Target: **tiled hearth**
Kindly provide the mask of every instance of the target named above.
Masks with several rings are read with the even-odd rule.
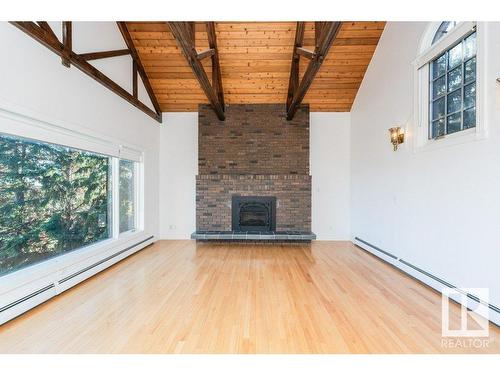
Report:
[[[199,173],[196,179],[196,232],[191,236],[194,240],[233,240],[310,241],[316,237],[311,231],[311,177],[309,173],[309,106],[302,106],[292,121],[286,121],[283,104],[254,104],[252,105],[231,105],[226,108],[226,121],[219,121],[210,107],[206,105],[199,105]],[[244,197],[273,197],[276,201],[273,217],[273,231],[235,231],[232,209],[232,203],[237,196]]]
[[[316,238],[315,234],[309,231],[305,232],[297,231],[277,231],[265,232],[249,231],[245,232],[239,231],[197,231],[191,235],[191,239],[204,240],[249,240],[253,241],[257,240],[272,241],[309,241]]]

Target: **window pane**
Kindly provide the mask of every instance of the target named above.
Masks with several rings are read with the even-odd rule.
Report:
[[[448,94],[447,103],[447,113],[452,113],[458,111],[462,109],[462,91],[463,90],[459,89],[450,94]]]
[[[56,145],[7,136],[0,136],[0,275],[5,274],[93,243],[109,237],[109,201],[108,176],[110,163],[108,157]]]
[[[448,73],[448,92],[452,91],[461,86],[462,80],[462,67],[460,66]]]
[[[476,32],[465,37],[457,44],[451,47],[437,58],[430,63],[431,76],[430,81],[430,122],[429,137],[433,138],[475,126],[476,86]],[[453,21],[446,21],[441,23],[439,28],[434,37],[433,44],[453,28],[457,23]]]
[[[432,119],[436,119],[445,115],[445,99],[444,97],[442,98],[437,100],[432,103]]]
[[[432,92],[433,99],[438,97],[445,93],[446,89],[446,77],[444,76],[436,80],[432,83],[433,90],[433,94]]]
[[[471,108],[471,109],[466,110],[462,113],[464,113],[464,129],[471,128],[476,126],[476,113],[475,108]]]
[[[463,62],[462,61],[462,43],[459,43],[449,51],[448,56],[448,65],[449,69],[451,69]]]
[[[444,125],[444,118],[442,118],[432,123],[432,138],[435,138],[444,135],[445,126]]]
[[[465,60],[476,55],[476,33],[474,33],[464,40],[464,60]]]
[[[461,130],[461,112],[448,116],[447,121],[447,134],[450,134]]]
[[[475,90],[475,83],[473,83],[466,86],[465,85],[464,92],[464,108],[469,108],[476,105],[475,104],[476,93]]]
[[[446,70],[446,53],[445,53],[433,61],[432,66],[432,75],[433,79],[434,79],[444,74]]]
[[[465,63],[465,80],[464,78],[465,83],[476,80],[476,59],[474,56],[474,58],[470,60]]]
[[[440,24],[440,25],[437,31],[434,36],[432,43],[433,44],[435,43],[443,37],[451,30],[456,26],[457,22],[455,21],[445,21]]]
[[[135,163],[127,160],[119,160],[119,216],[120,214],[119,229],[120,233],[135,229]]]

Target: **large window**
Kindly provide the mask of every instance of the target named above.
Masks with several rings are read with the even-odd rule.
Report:
[[[137,163],[129,160],[121,160],[114,165],[113,157],[47,143],[33,141],[0,134],[0,276],[48,259],[111,237],[117,237],[119,233],[136,229],[137,218],[136,177]],[[112,169],[119,163],[119,186],[114,190],[111,176],[116,172]],[[114,218],[112,212],[117,212],[119,224],[113,225]],[[112,208],[118,206],[116,211]]]
[[[430,91],[429,122],[429,138],[433,139],[477,126],[476,124],[476,33],[474,32],[462,39],[444,52],[430,63]],[[438,30],[434,38],[434,42],[440,39],[444,31],[448,32],[452,23],[444,22]]]

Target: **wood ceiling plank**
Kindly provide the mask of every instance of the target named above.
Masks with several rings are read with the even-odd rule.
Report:
[[[215,32],[218,43],[219,58],[226,102],[230,104],[255,102],[284,103],[288,86],[290,64],[295,34],[295,22],[217,22]],[[385,22],[363,21],[344,21],[340,30],[321,67],[311,85],[303,101],[309,103],[311,110],[326,111],[349,111],[380,37],[385,26]],[[164,22],[132,22],[127,24],[130,33],[155,93],[162,96],[158,100],[163,111],[196,111],[198,102],[203,103],[207,102],[199,85],[168,27]],[[208,39],[204,23],[195,23],[196,48],[199,51],[209,47]],[[304,27],[304,47],[314,49],[314,22],[305,22]],[[204,69],[211,75],[211,58],[202,60]],[[302,58],[305,62],[299,65],[302,76],[306,60]]]
[[[380,30],[382,31],[385,27],[385,22],[375,21],[344,21],[344,28],[355,29],[375,29]]]
[[[295,28],[295,22],[217,22],[217,29],[220,31],[241,31],[264,30],[268,30],[272,31],[277,30],[285,30],[290,32],[294,32]]]

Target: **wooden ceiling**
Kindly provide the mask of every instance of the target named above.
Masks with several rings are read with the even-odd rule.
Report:
[[[224,96],[226,104],[243,103],[286,103],[287,93],[296,26],[296,22],[217,22],[215,26],[221,69]],[[385,25],[385,22],[343,22],[339,32],[303,102],[309,103],[312,111],[338,112],[350,110],[357,92]],[[163,112],[182,111],[197,111],[198,103],[208,103],[207,99],[171,32],[166,22],[126,22],[132,39]],[[195,27],[196,31],[196,47],[199,52],[209,48],[205,23],[197,23]],[[303,46],[313,50],[315,42],[314,22],[306,22]],[[208,76],[211,77],[211,59],[204,59],[202,62]],[[301,58],[299,76],[304,73],[309,60]]]

